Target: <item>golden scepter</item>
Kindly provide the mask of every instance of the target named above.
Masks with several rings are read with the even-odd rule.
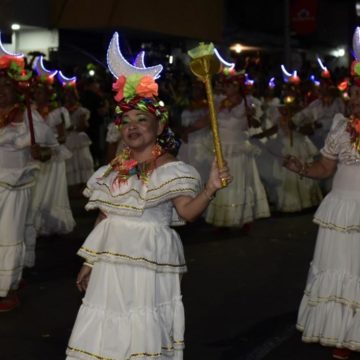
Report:
[[[199,78],[205,85],[209,109],[210,119],[217,164],[219,169],[224,168],[224,162],[218,128],[218,124],[214,101],[211,80],[212,75],[219,73],[223,67],[215,54],[215,49],[212,43],[208,44],[200,43],[199,46],[188,51],[189,56],[193,59],[190,62],[190,68],[193,74]],[[226,179],[221,179],[222,188],[228,185]]]

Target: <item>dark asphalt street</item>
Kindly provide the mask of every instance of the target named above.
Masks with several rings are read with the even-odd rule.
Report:
[[[294,329],[297,309],[300,302],[315,241],[317,227],[311,222],[313,212],[309,211],[301,214],[281,215],[255,222],[249,236],[238,230],[229,230],[219,234],[201,221],[178,229],[183,239],[189,270],[183,280],[183,297],[186,314],[186,345],[185,360],[259,360],[298,360],[302,359],[317,360],[331,359],[329,350],[318,345],[308,345],[301,342],[300,334]],[[83,211],[84,200],[77,200],[71,202],[78,225],[72,234],[38,239],[37,266],[24,272],[26,285],[21,291],[22,306],[9,313],[0,313],[0,360],[65,360],[64,352],[82,296],[75,288],[75,278],[82,261],[74,254],[91,228],[96,214]],[[351,359],[360,359],[356,353]]]

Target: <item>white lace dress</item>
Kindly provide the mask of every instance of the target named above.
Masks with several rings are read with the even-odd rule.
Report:
[[[88,120],[90,116],[90,111],[83,107],[78,107],[75,111],[71,112],[70,115],[72,126],[72,130],[67,133],[65,146],[72,152],[72,157],[66,160],[66,176],[68,185],[85,184],[94,171],[94,161],[90,151],[91,140],[87,134],[83,131],[77,131],[78,124]]]
[[[32,222],[33,222],[38,235],[63,234],[71,232],[75,225],[75,223],[70,205],[67,185],[65,160],[69,159],[72,155],[65,145],[61,144],[53,150],[52,156],[50,160],[41,164],[41,168],[38,175],[34,191],[31,209]],[[56,109],[49,113],[45,121],[52,129],[56,137],[57,133],[56,127],[64,122],[66,128],[71,123],[67,109],[62,107]]]
[[[179,151],[178,156],[179,160],[189,163],[197,169],[201,176],[203,183],[207,181],[211,165],[211,158],[213,155],[213,146],[207,146],[207,138],[210,134],[210,127],[208,126],[188,134],[188,142],[182,142]],[[188,127],[194,124],[199,119],[207,115],[209,111],[205,108],[191,110],[187,109],[182,112],[181,117],[181,123],[184,128]]]
[[[119,187],[113,185],[117,173],[112,172],[108,177],[103,178],[106,167],[100,168],[91,178],[84,193],[89,199],[86,210],[99,209],[108,216],[94,228],[77,254],[89,262],[94,263],[88,288],[74,326],[67,350],[67,360],[80,359],[84,360],[103,359],[111,360],[126,359],[182,359],[184,343],[184,311],[181,298],[180,281],[180,274],[185,272],[186,268],[182,244],[178,234],[169,226],[182,223],[173,206],[171,199],[181,195],[195,197],[200,190],[200,176],[194,168],[179,161],[163,165],[153,171],[146,186],[135,175]]]
[[[335,175],[331,192],[325,197],[315,215],[314,220],[319,226],[319,230],[313,258],[309,272],[304,296],[301,303],[298,315],[297,328],[303,332],[302,339],[306,342],[318,342],[323,345],[349,348],[360,352],[360,207],[360,154],[351,146],[349,134],[346,130],[347,120],[340,114],[336,118],[336,126],[331,130],[321,151],[323,156],[338,161],[338,167]]]
[[[32,224],[27,222],[28,213],[31,202],[31,193],[35,182],[34,178],[40,167],[40,163],[33,160],[30,154],[30,139],[27,116],[24,113],[24,121],[20,123],[13,123],[1,129],[0,130],[0,243],[0,297],[5,297],[10,289],[17,289],[21,277],[25,259],[25,254],[28,245],[26,242],[27,235],[32,232]],[[55,146],[57,142],[50,128],[45,125],[41,120],[36,119],[35,113],[33,116],[35,137],[38,144],[45,146]]]
[[[263,185],[260,179],[255,157],[260,152],[258,148],[249,142],[249,132],[245,110],[244,101],[230,110],[226,109],[221,110],[218,114],[219,131],[222,144],[223,153],[224,157],[227,162],[234,180],[229,186],[218,191],[216,197],[210,204],[207,210],[205,218],[206,222],[218,226],[241,226],[256,219],[270,216],[268,201]],[[248,104],[251,105],[251,97],[248,97]]]

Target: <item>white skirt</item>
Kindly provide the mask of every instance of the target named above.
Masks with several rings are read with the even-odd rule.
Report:
[[[84,360],[103,359],[112,360],[136,358],[137,359],[147,359],[151,358],[171,360],[181,360],[183,356],[184,341],[184,312],[181,295],[179,274],[173,273],[162,273],[142,267],[120,263],[108,263],[101,260],[94,265],[87,291],[77,317],[67,349],[67,360],[80,359]]]
[[[25,242],[24,244],[26,218],[30,203],[31,195],[31,188],[16,190],[7,190],[3,189],[0,193],[0,254],[0,297],[5,297],[10,289],[17,289],[22,273],[25,251]]]
[[[69,201],[66,176],[65,161],[55,161],[51,160],[41,165],[40,171],[37,176],[31,208],[32,214],[32,220],[38,235],[63,234],[71,232],[75,226],[75,222],[72,213]]]
[[[334,179],[334,188],[324,199],[315,215],[314,221],[320,225],[313,259],[309,272],[305,291],[298,314],[297,328],[303,332],[302,339],[306,342],[317,342],[326,346],[344,347],[353,350],[360,351],[360,217],[360,201],[359,188],[360,166],[345,166],[340,164]]]
[[[205,219],[207,222],[216,226],[241,226],[256,219],[270,216],[270,212],[266,193],[263,185],[260,179],[256,163],[252,152],[254,151],[250,145],[244,144],[243,146],[229,145],[223,146],[225,160],[227,161],[233,181],[229,186],[218,191],[215,198],[208,207]],[[249,148],[247,153],[243,150]]]
[[[74,131],[69,133],[66,140],[66,145],[72,153],[72,157],[66,160],[66,171],[67,181],[68,185],[85,184],[94,172],[94,163],[93,158],[90,152],[90,148],[91,142],[87,134],[83,132],[76,132]]]

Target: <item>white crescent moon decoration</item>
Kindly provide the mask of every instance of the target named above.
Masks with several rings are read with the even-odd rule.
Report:
[[[281,65],[281,68],[283,73],[283,77],[285,82],[288,82],[290,77],[296,77],[297,75],[297,71],[295,70],[294,69],[293,73],[289,73],[286,69],[284,65]]]
[[[163,69],[162,65],[158,65],[150,67],[141,67],[130,64],[124,57],[121,52],[119,45],[119,36],[117,32],[115,32],[110,42],[107,52],[107,61],[108,67],[110,71],[115,78],[122,76],[128,77],[129,75],[136,74],[140,74],[144,76],[150,76],[155,79],[160,78],[160,73]]]
[[[353,50],[355,58],[358,62],[360,59],[360,27],[356,27],[353,37]]]
[[[23,58],[24,56],[24,54],[22,53],[12,53],[6,50],[3,45],[1,39],[1,32],[0,35],[0,56],[10,56],[19,58]]]
[[[76,76],[70,78],[65,76],[60,70],[57,73],[57,77],[59,81],[63,86],[71,83],[75,84],[77,80]]]
[[[46,76],[52,78],[58,73],[58,70],[55,70],[51,71],[45,68],[44,64],[43,63],[43,56],[41,55],[35,58],[33,65],[33,69],[39,77],[40,76]]]
[[[235,63],[232,63],[228,62],[225,60],[223,58],[220,54],[218,50],[215,47],[214,49],[214,53],[220,62],[231,70],[233,70],[235,66]]]

